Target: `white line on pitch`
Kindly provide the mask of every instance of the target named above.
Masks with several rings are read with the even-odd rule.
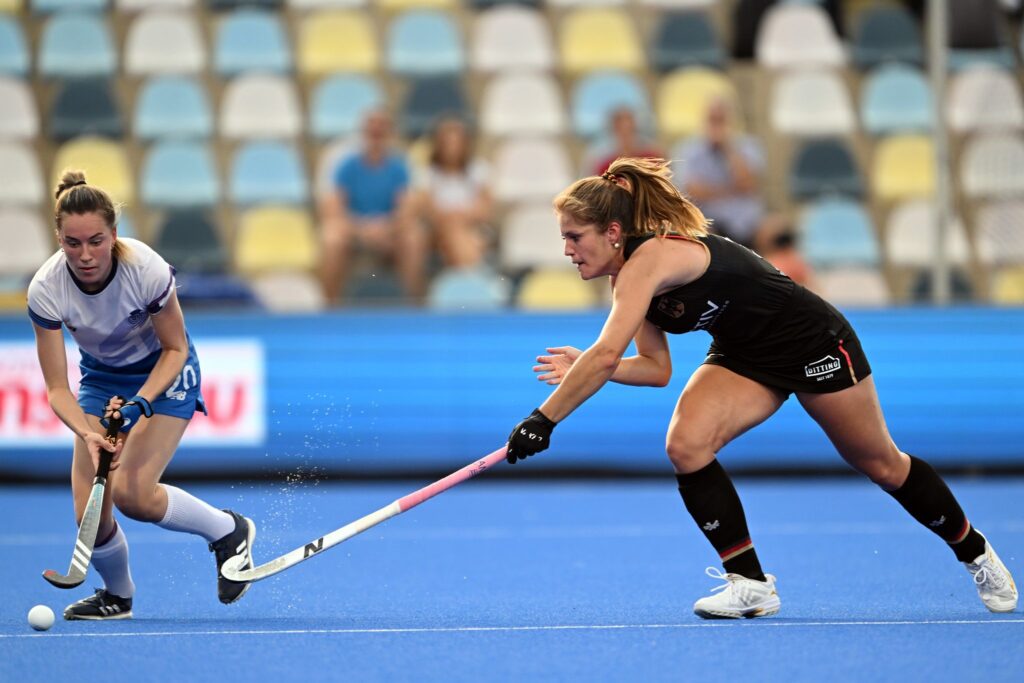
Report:
[[[844,627],[911,626],[956,625],[993,625],[1024,624],[1024,618],[1013,619],[969,620],[933,620],[915,621],[907,620],[793,622],[775,621],[760,621],[755,624],[749,623],[637,624],[583,625],[496,626],[490,627],[384,628],[314,629],[271,629],[139,632],[118,632],[31,634],[0,634],[0,639],[43,638],[103,638],[120,637],[135,638],[158,637],[234,635],[257,635],[412,634],[504,632],[585,631],[643,630],[730,628]]]

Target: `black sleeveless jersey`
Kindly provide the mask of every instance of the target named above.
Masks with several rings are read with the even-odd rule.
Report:
[[[871,372],[852,329],[840,312],[818,296],[794,282],[754,252],[721,236],[708,235],[698,238],[711,252],[707,270],[696,280],[653,298],[645,318],[666,333],[680,334],[698,330],[706,330],[713,339],[707,362],[726,365],[758,380],[792,390],[831,391],[819,381],[816,369],[820,360],[850,355],[847,347],[855,347],[858,358],[842,358],[841,366],[851,366],[853,382]],[[640,245],[657,236],[649,235],[626,238],[624,254],[627,260]],[[671,235],[665,239],[682,239]]]

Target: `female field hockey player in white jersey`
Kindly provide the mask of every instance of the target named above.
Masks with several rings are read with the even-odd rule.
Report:
[[[102,590],[65,608],[65,620],[129,619],[135,586],[130,573],[128,542],[113,515],[113,505],[129,518],[204,537],[215,554],[218,571],[218,598],[228,605],[244,595],[249,584],[226,581],[219,572],[224,560],[241,553],[250,567],[255,524],[233,511],[219,510],[176,487],[159,482],[195,411],[204,411],[200,367],[176,297],[174,270],[145,243],[117,236],[115,208],[107,192],[87,184],[82,172],[66,171],[56,189],[55,224],[60,249],[37,271],[28,288],[28,311],[35,333],[38,355],[52,409],[76,436],[71,479],[77,520],[82,519],[101,450],[115,451],[92,562],[105,582]],[[82,377],[76,401],[69,385],[62,325],[80,346]],[[125,419],[117,447],[104,440],[104,425],[111,416]]]

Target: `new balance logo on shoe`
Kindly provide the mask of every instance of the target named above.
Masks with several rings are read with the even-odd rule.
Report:
[[[718,528],[719,528],[720,524],[719,520],[714,520],[716,521],[706,523],[701,527],[706,531],[713,531]]]
[[[929,526],[934,528],[940,526],[945,523],[946,519],[944,515],[937,520],[930,522]]]

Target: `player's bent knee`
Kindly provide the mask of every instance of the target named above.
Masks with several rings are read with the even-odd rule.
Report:
[[[111,493],[114,505],[121,513],[130,518],[139,521],[154,521],[160,519],[162,515],[156,508],[156,498],[153,487],[141,486],[136,482],[122,480],[114,484]]]
[[[666,452],[676,472],[685,473],[699,470],[713,460],[718,449],[715,443],[715,439],[708,434],[684,431],[683,435],[673,435],[666,443]]]

